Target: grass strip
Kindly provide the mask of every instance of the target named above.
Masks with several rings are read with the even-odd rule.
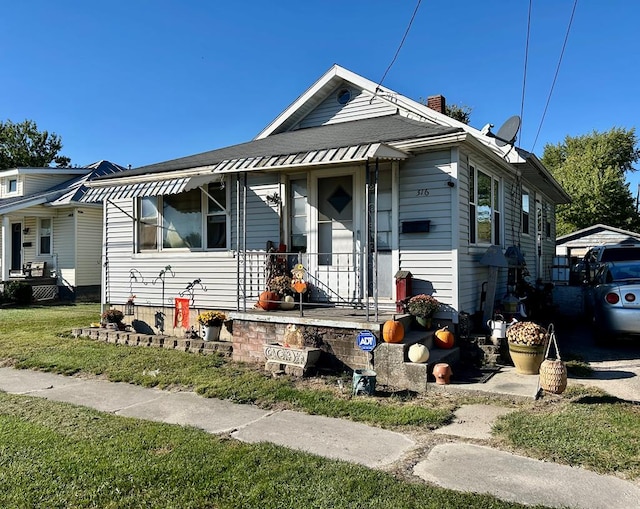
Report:
[[[57,508],[107,507],[112,508],[145,507],[181,508],[350,508],[359,507],[389,509],[416,508],[512,508],[524,506],[500,501],[490,496],[463,493],[395,479],[392,475],[339,461],[326,459],[268,444],[247,444],[209,434],[193,428],[130,419],[75,406],[41,399],[0,393],[0,507]]]

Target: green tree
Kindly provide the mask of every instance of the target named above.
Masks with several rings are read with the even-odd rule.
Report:
[[[446,115],[468,125],[470,121],[470,117],[472,109],[468,106],[464,105],[459,106],[454,104],[452,105],[445,105],[445,109]]]
[[[54,133],[46,131],[39,131],[35,122],[31,120],[26,120],[18,124],[8,120],[4,122],[0,121],[0,170],[17,167],[47,167],[53,162],[58,167],[65,167],[70,165],[70,158],[59,154],[62,148],[62,143],[60,137]]]
[[[639,160],[640,154],[634,129],[613,128],[609,131],[602,133],[595,131],[590,134],[577,137],[567,136],[563,143],[545,145],[542,161],[572,198],[572,203],[559,206],[557,210],[557,235],[561,236],[599,223],[632,231],[640,231],[640,215],[637,211],[634,198],[625,179],[626,173],[637,171],[632,165]]]

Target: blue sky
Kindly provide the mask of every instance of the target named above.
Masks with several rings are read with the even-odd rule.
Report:
[[[392,60],[418,1],[352,0],[348,2],[308,0],[249,1],[161,0],[58,1],[27,0],[4,3],[0,20],[0,119],[18,122],[28,118],[63,138],[63,154],[72,158],[72,164],[83,165],[102,159],[134,167],[189,155],[250,140],[335,63],[378,83]],[[638,74],[640,2],[621,0],[579,0],[553,92],[549,98],[575,0],[533,0],[520,146],[541,156],[545,145],[561,143],[565,137],[606,131],[614,127],[635,128],[640,117]],[[521,114],[529,0],[460,0],[453,2],[422,0],[409,34],[382,84],[416,100],[441,93],[448,103],[472,107],[471,124],[479,128],[491,122],[498,128],[509,116]],[[631,189],[635,196],[640,174],[631,177]]]

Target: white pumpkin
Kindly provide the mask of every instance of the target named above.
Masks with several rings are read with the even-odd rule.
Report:
[[[280,308],[284,310],[290,310],[294,308],[295,306],[295,301],[294,297],[290,295],[286,295],[282,300],[280,303]]]
[[[418,363],[424,363],[428,360],[430,355],[429,350],[426,345],[419,343],[415,343],[409,347],[408,353],[408,357],[411,362]]]

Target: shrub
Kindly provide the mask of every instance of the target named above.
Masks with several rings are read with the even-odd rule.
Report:
[[[7,300],[20,305],[27,305],[32,302],[33,296],[32,287],[28,284],[22,281],[10,281],[5,288],[5,296]]]

